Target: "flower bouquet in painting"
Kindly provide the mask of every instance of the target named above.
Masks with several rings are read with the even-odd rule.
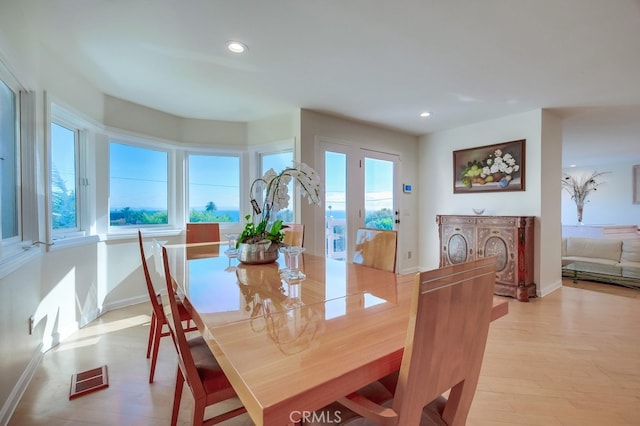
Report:
[[[524,148],[525,140],[506,143],[457,151],[454,151],[454,192],[506,191],[524,190]]]

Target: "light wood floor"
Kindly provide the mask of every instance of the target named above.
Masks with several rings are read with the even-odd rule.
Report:
[[[563,288],[542,299],[533,299],[528,303],[509,301],[510,314],[492,323],[479,385],[467,425],[581,425],[640,425],[640,291],[606,284],[566,281]],[[154,385],[147,382],[149,364],[145,356],[150,307],[142,304],[107,313],[46,354],[9,425],[72,425],[85,424],[154,425],[169,424],[176,368],[175,353],[170,340],[163,339]],[[71,374],[108,364],[110,384],[109,388],[68,401]],[[190,393],[185,389],[182,401],[180,423],[188,425],[192,402]],[[246,414],[225,423],[232,426],[253,424]]]

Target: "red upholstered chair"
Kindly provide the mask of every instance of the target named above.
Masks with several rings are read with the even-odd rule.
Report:
[[[164,327],[167,323],[164,313],[160,294],[156,293],[149,271],[146,259],[141,231],[138,231],[138,238],[140,254],[148,293],[152,307],[151,321],[146,358],[151,357],[151,366],[149,378],[149,383],[154,382],[154,376],[157,360],[159,346],[161,338],[170,335],[169,329],[164,330]],[[180,319],[187,322],[186,331],[194,331],[198,328],[191,322],[191,316],[180,303],[179,310]]]
[[[186,223],[186,243],[195,243],[216,242],[220,242],[220,234],[219,223],[201,223]]]
[[[175,338],[178,355],[178,364],[171,423],[172,426],[177,424],[180,403],[185,380],[193,395],[194,405],[192,424],[197,425],[218,423],[246,412],[246,409],[242,406],[217,415],[209,419],[204,420],[205,407],[227,400],[236,396],[235,392],[202,336],[187,339],[179,317],[180,313],[176,295],[173,291],[173,285],[166,250],[163,246],[163,262],[171,314],[169,325],[172,329]]]

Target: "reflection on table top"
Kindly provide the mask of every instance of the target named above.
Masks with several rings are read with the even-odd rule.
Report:
[[[272,309],[280,310],[297,299],[306,305],[318,303],[343,297],[349,294],[362,293],[368,305],[388,300],[393,301],[396,297],[396,283],[398,276],[391,272],[381,271],[335,260],[303,253],[300,260],[300,267],[308,278],[297,282],[288,282],[280,278],[280,270],[286,266],[282,254],[275,263],[260,265],[245,265],[223,254],[227,246],[216,244],[167,245],[172,275],[178,286],[178,294],[185,297],[194,310],[210,325],[221,325],[242,320],[247,320],[261,314],[262,300],[269,299]]]
[[[318,409],[341,395],[345,395],[399,368],[406,336],[414,278],[414,274],[399,276],[392,273],[303,253],[301,268],[308,277],[299,283],[288,283],[280,279],[279,269],[285,265],[281,257],[276,263],[263,265],[243,265],[214,249],[211,257],[196,256],[188,256],[188,246],[168,246],[171,268],[178,290],[213,352],[256,424],[286,424],[291,422],[291,412]],[[495,298],[492,320],[507,314],[507,301]]]

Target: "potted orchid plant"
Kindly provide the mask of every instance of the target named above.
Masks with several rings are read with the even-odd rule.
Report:
[[[314,169],[303,163],[293,162],[293,167],[287,167],[278,174],[271,168],[260,178],[254,180],[250,188],[250,197],[253,214],[245,216],[246,224],[238,239],[239,261],[246,263],[266,263],[277,259],[277,250],[284,237],[283,228],[287,226],[279,219],[274,219],[279,211],[287,208],[289,204],[288,184],[292,181],[298,182],[297,188],[301,195],[307,198],[310,204],[320,205],[320,177]],[[264,253],[269,251],[273,254]]]

